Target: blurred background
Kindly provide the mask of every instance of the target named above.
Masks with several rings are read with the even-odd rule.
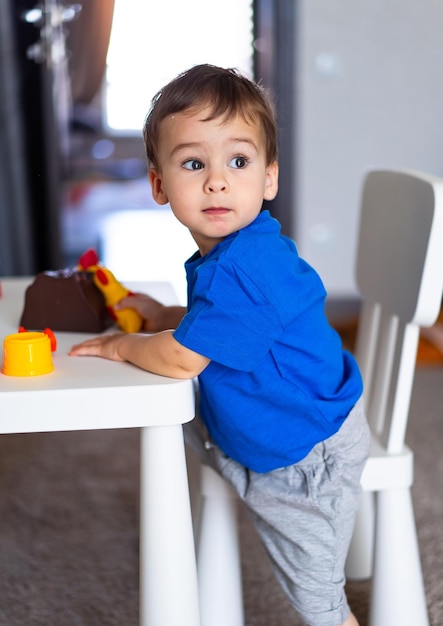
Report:
[[[443,177],[443,41],[440,35],[443,24],[443,4],[435,0],[194,0],[191,4],[176,0],[83,0],[77,3],[55,0],[0,0],[0,275],[19,275],[74,265],[86,247],[96,247],[102,260],[122,279],[170,279],[184,299],[183,261],[195,250],[187,231],[173,220],[167,207],[155,207],[148,187],[141,129],[152,98],[163,84],[188,67],[201,62],[236,67],[273,90],[280,124],[280,193],[268,208],[280,220],[284,232],[296,240],[300,253],[317,268],[334,302],[354,302],[357,297],[353,274],[361,183],[366,170],[376,167],[417,168]]]

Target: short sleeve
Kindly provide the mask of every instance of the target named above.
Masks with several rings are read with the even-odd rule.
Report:
[[[250,372],[270,349],[282,331],[282,323],[274,307],[255,281],[245,274],[242,269],[231,263],[226,262],[201,266],[192,297],[192,305],[173,335],[178,342],[216,362],[231,368]]]

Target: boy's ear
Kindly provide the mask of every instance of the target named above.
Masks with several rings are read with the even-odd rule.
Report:
[[[279,170],[277,161],[275,161],[268,165],[266,169],[266,177],[264,195],[264,200],[273,200],[277,194],[278,190],[278,176]]]
[[[163,205],[168,203],[168,199],[166,194],[163,188],[163,183],[162,178],[160,174],[157,169],[150,168],[148,174],[149,181],[151,185],[153,198],[158,204]]]

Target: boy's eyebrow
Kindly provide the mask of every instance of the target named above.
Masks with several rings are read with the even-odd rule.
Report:
[[[184,143],[181,143],[174,146],[169,155],[170,157],[174,155],[176,153],[181,151],[181,150],[197,148],[200,144],[199,142],[188,142]]]
[[[258,151],[258,146],[254,140],[248,137],[240,137],[236,138],[232,138],[233,143],[246,143],[250,145],[257,151]]]

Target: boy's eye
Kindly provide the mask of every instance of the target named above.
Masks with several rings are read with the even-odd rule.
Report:
[[[247,159],[244,157],[240,156],[236,156],[229,162],[229,166],[231,167],[240,169],[245,167],[247,164]]]
[[[200,170],[204,168],[204,166],[202,162],[196,159],[189,159],[183,163],[183,167],[186,169],[191,170]]]

